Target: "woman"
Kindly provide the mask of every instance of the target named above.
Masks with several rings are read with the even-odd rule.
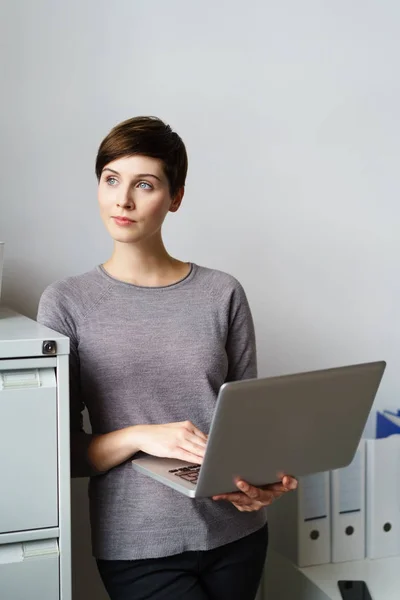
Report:
[[[240,284],[230,275],[171,258],[163,243],[161,229],[167,213],[177,211],[183,200],[188,158],[181,138],[159,119],[140,116],[117,125],[101,143],[96,162],[100,214],[115,244],[110,260],[88,272],[50,285],[40,300],[38,321],[70,337],[71,433],[72,476],[91,475],[89,490],[93,551],[103,581],[111,599],[253,600],[259,584],[267,550],[266,506],[287,491],[296,487],[296,480],[286,476],[280,484],[259,489],[238,481],[238,492],[195,501],[133,470],[129,460],[137,451],[201,463],[218,391],[223,382],[256,377],[256,353],[253,323],[246,296]],[[87,406],[93,434],[83,432],[82,410]]]

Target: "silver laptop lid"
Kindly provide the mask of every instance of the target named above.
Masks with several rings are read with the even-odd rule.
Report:
[[[235,475],[256,485],[261,485],[279,480],[283,473],[297,476],[344,467],[350,463],[353,458],[366,423],[386,365],[385,361],[381,361],[285,376],[228,383],[221,387],[217,408],[212,423],[206,454],[197,485],[196,495],[207,495],[231,491]]]

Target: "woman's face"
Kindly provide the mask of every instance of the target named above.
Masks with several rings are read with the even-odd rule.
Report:
[[[183,195],[183,188],[173,200],[170,193],[168,180],[164,172],[162,160],[139,155],[134,155],[120,158],[109,163],[103,168],[98,187],[98,198],[101,217],[107,229],[114,240],[123,243],[130,243],[148,240],[160,231],[165,218],[169,211],[174,212],[179,208]]]

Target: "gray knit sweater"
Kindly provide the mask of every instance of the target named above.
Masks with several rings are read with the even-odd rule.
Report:
[[[73,476],[91,475],[85,453],[91,437],[82,428],[82,410],[87,406],[93,434],[102,434],[136,424],[152,424],[190,420],[203,432],[208,433],[219,388],[224,382],[255,377],[257,372],[254,328],[250,310],[243,288],[231,275],[192,264],[189,276],[177,283],[164,287],[141,287],[115,280],[100,266],[84,274],[68,278],[50,285],[43,294],[39,306],[38,321],[70,338],[71,459]],[[165,556],[191,550],[208,550],[236,540],[262,527],[266,521],[266,510],[243,514],[228,502],[215,502],[210,499],[191,499],[164,485],[135,471],[129,460],[104,474],[90,477],[89,491],[93,555],[102,559],[138,559]]]

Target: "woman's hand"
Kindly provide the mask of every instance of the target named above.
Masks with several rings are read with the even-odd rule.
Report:
[[[256,511],[271,504],[285,493],[296,489],[298,483],[295,478],[288,476],[284,476],[281,483],[276,483],[264,486],[263,488],[257,488],[241,480],[236,480],[236,485],[240,491],[231,493],[214,496],[213,500],[217,501],[224,500],[231,502],[240,512],[249,512]]]
[[[178,459],[198,464],[202,463],[205,451],[207,440],[207,436],[188,420],[183,422],[155,425],[140,425],[135,427],[135,436],[137,445],[139,450],[154,456],[172,458]]]

